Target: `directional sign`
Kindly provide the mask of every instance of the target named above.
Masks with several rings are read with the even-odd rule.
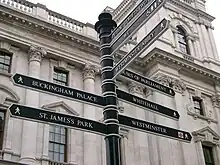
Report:
[[[121,24],[116,29],[112,34],[112,41],[110,45],[112,50],[111,54],[113,55],[121,46],[137,32],[153,15],[162,7],[165,1],[166,0],[159,0],[149,1],[151,2],[144,0],[146,1],[141,2]],[[132,25],[131,23],[135,20],[135,21]],[[120,33],[120,31],[123,31],[123,33]]]
[[[69,98],[94,105],[99,106],[104,106],[105,102],[102,96],[100,96],[90,93],[85,92],[77,89],[71,88],[53,83],[41,80],[31,77],[20,74],[14,74],[12,78],[13,82],[15,85],[24,87],[32,89],[41,91],[47,93],[52,93],[60,96]]]
[[[137,119],[125,116],[119,114],[118,116],[119,124],[129,128],[134,129],[145,132],[148,132],[153,134],[160,135],[165,137],[169,137],[170,138],[187,142],[191,142],[192,137],[190,133],[180,130],[175,129],[161,125],[156,124],[152,123]]]
[[[113,79],[114,79],[136,58],[142,54],[140,53],[142,53],[153,44],[155,40],[156,40],[168,29],[169,21],[168,21],[165,19],[163,19],[146,37],[136,46],[127,54],[114,66],[113,71],[114,76]]]
[[[119,25],[113,30],[112,35],[112,40],[114,40],[114,39],[119,37],[118,34],[125,31],[128,27],[129,24],[130,26],[132,22],[133,23],[140,15],[146,8],[147,7],[155,1],[153,0],[142,0],[131,12],[120,24],[121,25]]]
[[[124,70],[121,74],[122,76],[126,78],[134,81],[140,84],[145,85],[153,89],[155,89],[170,96],[174,96],[175,94],[174,90],[173,89],[163,85],[157,82],[145,77],[134,72],[128,70]]]
[[[9,108],[12,117],[14,117],[29,120],[39,122],[48,123],[52,123],[57,124],[76,129],[85,131],[99,134],[104,135],[106,134],[106,125],[103,123],[87,119],[79,117],[57,113],[45,110],[35,108],[21,105],[17,104],[12,104]]]
[[[121,90],[117,89],[116,94],[117,92],[117,96],[119,99],[120,100],[127,101],[125,102],[130,103],[136,106],[147,109],[152,111],[170,118],[178,120],[180,116],[178,112],[171,109],[158,104],[154,103],[142,98],[136,96],[128,93]]]

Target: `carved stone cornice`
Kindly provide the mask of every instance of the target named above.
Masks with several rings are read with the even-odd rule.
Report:
[[[144,94],[144,87],[143,86],[133,82],[130,82],[132,83],[128,83],[130,84],[128,85],[130,93],[134,93],[142,95]]]
[[[162,84],[169,87],[174,89],[175,90],[181,93],[183,93],[186,89],[186,85],[182,81],[171,77],[162,73],[160,73],[156,74],[153,78],[153,79]]]
[[[220,107],[220,95],[219,94],[215,94],[214,96],[213,94],[211,98],[213,106],[216,107]]]
[[[45,49],[35,45],[31,45],[31,46],[28,53],[29,55],[29,62],[34,61],[42,62],[41,61],[42,59],[46,54],[47,53]]]
[[[182,71],[187,72],[190,76],[192,73],[194,74],[202,78],[200,79],[203,80],[209,80],[218,84],[220,83],[220,74],[217,72],[210,69],[204,67],[193,62],[177,56],[176,55],[163,50],[158,48],[156,48],[149,52],[147,56],[142,59],[142,61],[146,64],[143,66],[144,70],[142,71],[152,68],[153,65],[155,65],[155,63],[159,63],[163,65],[169,66],[174,68],[180,72]],[[216,66],[217,64],[220,68],[220,63],[217,61],[216,60]]]
[[[83,75],[83,80],[88,79],[95,79],[96,74],[99,72],[99,68],[98,70],[97,66],[87,63],[84,68],[82,73]]]

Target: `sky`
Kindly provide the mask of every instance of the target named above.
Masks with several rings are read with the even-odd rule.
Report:
[[[98,20],[98,16],[103,10],[106,6],[111,6],[109,7],[115,8],[123,1],[121,0],[27,0],[34,3],[40,3],[46,5],[48,9],[55,11],[64,15],[72,18],[81,22],[86,23],[88,22],[94,24]],[[206,0],[206,8],[208,13],[216,18],[213,22],[214,30],[214,35],[219,54],[220,57],[220,14],[218,10],[218,7],[220,7],[220,0]]]

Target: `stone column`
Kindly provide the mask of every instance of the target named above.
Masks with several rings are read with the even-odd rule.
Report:
[[[205,161],[203,152],[202,143],[201,141],[198,141],[195,143],[198,156],[198,164],[201,165],[205,165]]]
[[[84,135],[84,165],[97,165],[98,163],[98,156],[101,156],[97,154],[97,139],[98,139],[97,135],[90,133],[85,132]],[[85,68],[83,70],[84,89],[84,90],[91,93],[95,93],[95,80],[96,68],[93,66],[89,64],[86,64]],[[84,117],[90,119],[94,120],[96,117],[96,107],[91,105],[85,104],[84,105]]]
[[[27,163],[30,164],[30,163],[34,164],[36,159],[35,160],[36,150],[36,146],[37,128],[37,124],[38,123],[25,120],[23,120],[22,142],[21,153],[21,157],[20,161],[23,163]],[[46,51],[43,49],[39,47],[35,46],[31,46],[30,50],[29,51],[29,66],[28,75],[32,77],[39,78],[40,76],[40,67],[43,56],[46,55]],[[37,92],[33,90],[27,89],[26,92],[26,105],[36,107],[40,106],[39,105],[39,92]]]
[[[220,148],[219,144],[216,144],[215,149],[215,153],[216,157],[215,158],[215,162],[220,162]]]
[[[178,32],[176,27],[172,27],[171,29],[174,37],[174,42],[172,46],[172,47],[177,48],[178,46],[178,41],[177,34]]]
[[[212,48],[214,57],[215,60],[219,60],[218,53],[215,40],[213,35],[213,31],[211,30],[215,29],[213,27],[209,27],[208,30],[208,35],[209,35]]]
[[[187,39],[186,37],[189,47],[191,56],[195,57],[195,50],[193,44],[193,38],[191,36],[187,36]]]
[[[201,59],[207,56],[207,54],[205,50],[204,37],[203,38],[201,28],[199,23],[196,23],[197,31],[198,29],[199,41],[200,45],[201,55],[200,54]]]
[[[144,132],[136,131],[134,133],[134,154],[134,160],[133,164],[141,165],[144,164],[149,164],[150,162],[149,150],[148,141],[148,134]],[[129,85],[129,89],[130,93],[139,97],[143,97],[143,87],[139,85],[134,83],[130,83]],[[131,106],[135,114],[135,118],[143,120],[146,120],[145,115],[146,115],[145,111],[146,112],[143,108],[140,108],[136,106]]]
[[[211,58],[209,57],[214,58],[213,55],[211,45],[208,34],[208,32],[205,25],[203,24],[199,25],[201,26],[201,29],[205,45],[204,49],[206,49],[207,55],[206,53],[206,57]]]

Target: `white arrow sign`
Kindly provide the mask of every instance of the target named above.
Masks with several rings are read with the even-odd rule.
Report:
[[[155,40],[156,40],[168,29],[169,25],[169,21],[165,19],[163,19],[146,37],[136,46],[126,55],[113,67],[113,72],[114,76],[113,79],[114,79],[130,64],[133,60],[139,56],[148,48],[153,44]]]

